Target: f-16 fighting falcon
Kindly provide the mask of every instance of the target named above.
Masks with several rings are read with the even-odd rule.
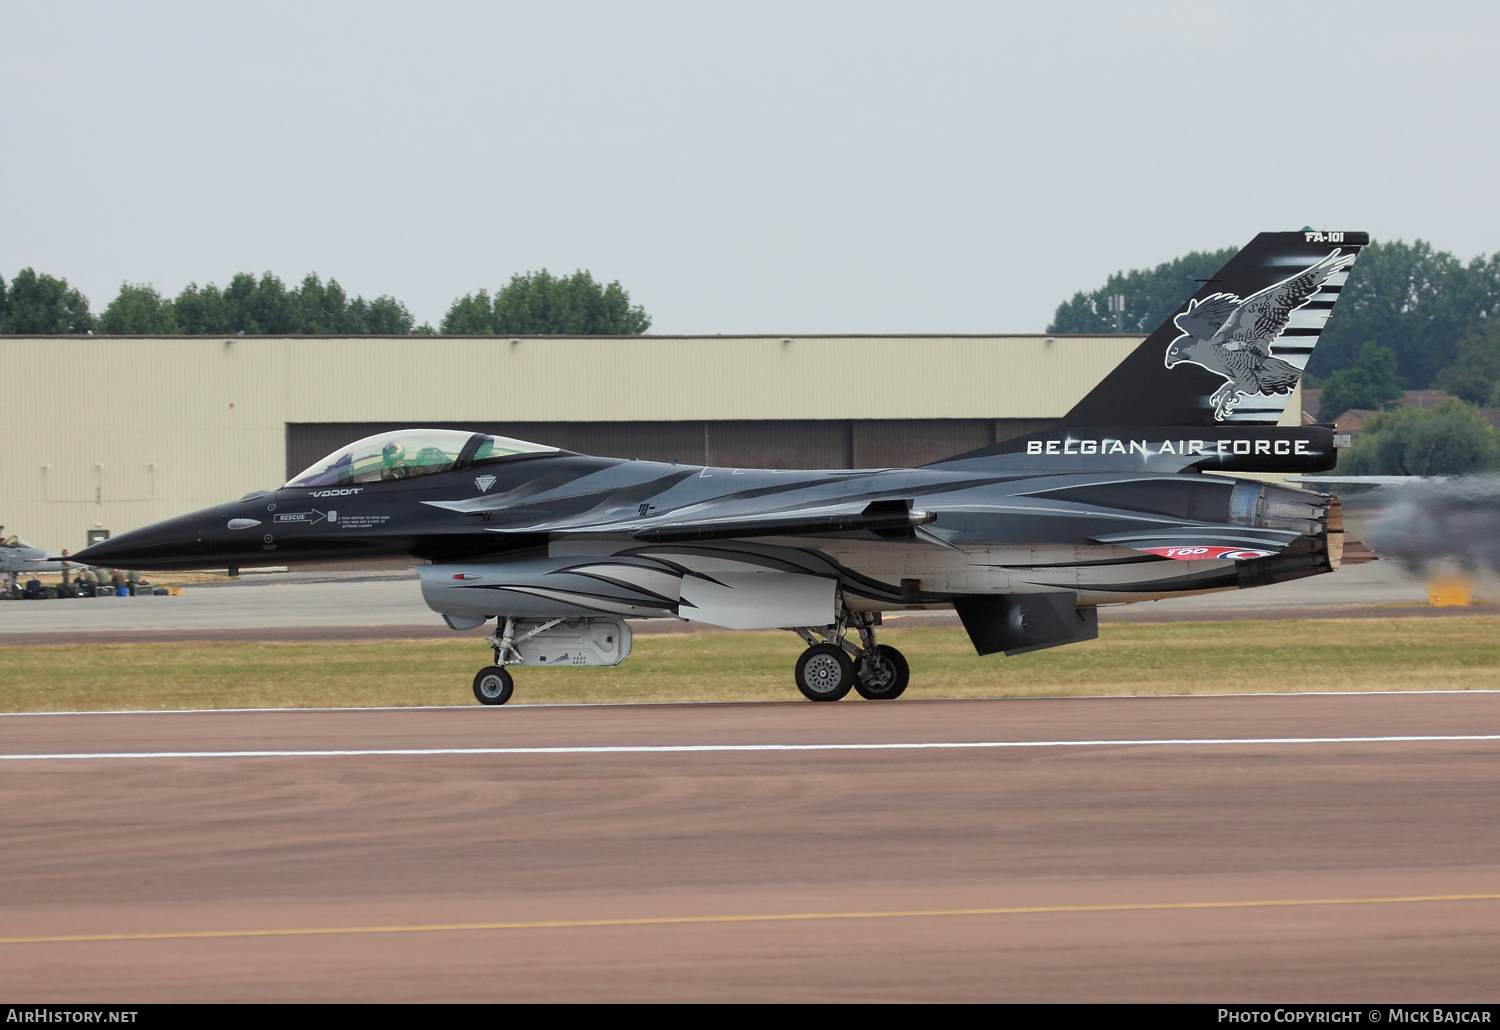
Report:
[[[913,469],[790,471],[705,467],[590,456],[486,434],[419,428],[381,434],[342,447],[281,487],[117,536],[75,556],[90,565],[149,570],[403,559],[417,566],[425,601],[457,631],[493,622],[493,663],[476,674],[473,693],[484,704],[503,704],[513,695],[512,665],[615,665],[631,652],[629,619],[674,618],[734,629],[788,629],[808,643],[795,667],[795,684],[812,701],[837,701],[853,689],[866,699],[897,699],[909,683],[906,658],[876,637],[885,610],[955,609],[978,653],[1014,655],[1097,637],[1099,605],[1257,586],[1329,572],[1340,565],[1344,527],[1337,497],[1234,475],[1321,472],[1335,465],[1331,426],[1276,426],[1367,234],[1310,231],[1260,234],[1053,427]]]

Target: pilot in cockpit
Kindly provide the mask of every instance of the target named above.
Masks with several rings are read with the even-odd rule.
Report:
[[[407,476],[407,471],[403,464],[405,449],[401,443],[391,440],[382,447],[382,456],[381,477],[382,481],[403,478]]]

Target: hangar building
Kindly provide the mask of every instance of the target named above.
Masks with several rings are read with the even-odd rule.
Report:
[[[0,524],[37,546],[77,551],[94,531],[120,532],[279,485],[343,443],[391,428],[420,425],[484,431],[601,455],[733,467],[810,468],[909,467],[1039,429],[1058,419],[1140,342],[1140,336],[933,336],[333,337],[0,337],[0,365],[8,393],[0,417]]]

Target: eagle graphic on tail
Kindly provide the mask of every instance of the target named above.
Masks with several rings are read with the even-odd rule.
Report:
[[[1351,266],[1357,254],[1335,251],[1301,272],[1243,299],[1232,293],[1214,293],[1200,300],[1190,300],[1186,309],[1172,319],[1180,333],[1168,346],[1164,362],[1169,369],[1181,363],[1195,364],[1224,377],[1226,381],[1210,398],[1216,421],[1223,421],[1247,396],[1289,393],[1296,385],[1303,370],[1271,354],[1272,345],[1288,325],[1292,313],[1307,304],[1329,278]]]

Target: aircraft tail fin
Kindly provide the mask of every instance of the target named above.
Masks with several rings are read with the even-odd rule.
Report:
[[[1274,425],[1280,420],[1360,250],[1370,241],[1367,232],[1304,232],[1261,233],[1240,251],[1063,418],[1062,426],[1175,426]]]

